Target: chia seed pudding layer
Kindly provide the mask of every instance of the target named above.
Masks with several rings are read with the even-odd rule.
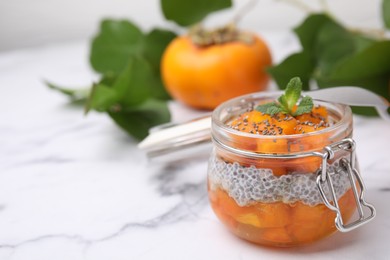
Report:
[[[324,204],[316,183],[317,173],[290,173],[279,177],[274,175],[271,169],[261,168],[257,168],[253,165],[249,167],[241,166],[238,162],[228,163],[218,158],[214,155],[210,159],[208,172],[208,176],[211,190],[219,188],[225,190],[236,202],[240,206],[248,206],[257,202],[268,203],[277,202],[290,203],[294,203],[298,201],[310,206],[315,206],[319,204]],[[347,172],[339,164],[340,158],[327,165],[327,169],[331,173],[331,177],[337,200],[345,194],[351,187]],[[329,191],[328,184],[323,185],[326,196],[330,200],[331,196]]]

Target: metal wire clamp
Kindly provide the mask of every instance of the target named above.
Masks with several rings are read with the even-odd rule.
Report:
[[[365,186],[361,177],[355,166],[356,159],[355,144],[354,140],[348,138],[335,143],[333,143],[325,147],[325,152],[322,157],[322,166],[318,174],[316,181],[320,194],[325,204],[328,208],[336,213],[335,224],[338,230],[342,232],[348,232],[372,220],[376,214],[375,208],[370,204],[366,202],[364,198]],[[355,200],[359,216],[356,220],[348,224],[344,223],[339,205],[338,204],[336,195],[330,174],[330,173],[327,169],[327,161],[333,159],[336,152],[346,151],[349,152],[349,161],[345,158],[340,160],[340,167],[344,168],[348,175]],[[326,182],[331,196],[331,200],[330,202],[326,195],[323,186]],[[367,208],[370,212],[368,216],[365,217],[364,208]]]

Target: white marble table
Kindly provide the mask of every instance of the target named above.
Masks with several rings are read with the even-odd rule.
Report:
[[[87,86],[96,76],[89,70],[87,59],[88,45],[85,41],[54,46],[0,53],[0,259],[56,260],[69,259],[260,259],[390,259],[390,123],[377,119],[355,118],[355,138],[357,142],[361,169],[367,188],[367,199],[377,207],[377,216],[374,221],[351,233],[335,235],[318,243],[305,247],[286,249],[275,249],[256,246],[241,240],[232,235],[218,222],[208,203],[206,188],[206,155],[193,161],[164,165],[150,164],[136,148],[136,142],[119,129],[103,114],[92,113],[85,118],[80,108],[69,103],[66,98],[46,88],[41,80],[48,79],[64,85]],[[279,60],[288,53],[298,48],[295,38],[287,34],[263,34],[271,45],[275,60]],[[193,112],[173,103],[174,120],[181,120]]]

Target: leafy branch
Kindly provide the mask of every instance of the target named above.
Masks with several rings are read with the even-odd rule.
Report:
[[[161,79],[160,64],[161,58],[166,47],[176,36],[175,32],[169,30],[157,28],[145,33],[135,24],[127,20],[112,20],[108,19],[101,21],[99,33],[92,39],[90,51],[90,63],[93,69],[101,75],[100,80],[87,89],[73,89],[61,87],[46,81],[48,87],[68,96],[71,100],[85,101],[85,114],[92,110],[107,113],[115,123],[136,139],[142,139],[147,135],[150,128],[156,125],[169,122],[170,114],[167,103],[170,98],[164,87]],[[165,18],[183,26],[187,26],[197,23],[211,13],[232,6],[231,0],[201,0],[197,1],[185,0],[161,0],[161,6]]]
[[[373,36],[361,31],[351,30],[345,27],[328,14],[322,13],[309,15],[294,31],[298,38],[302,47],[302,51],[292,54],[279,64],[268,69],[268,71],[279,86],[285,86],[290,78],[294,76],[299,75],[303,82],[303,90],[309,90],[310,86],[309,82],[314,81],[319,88],[324,88],[342,86],[359,86],[370,90],[380,95],[389,100],[390,96],[389,85],[390,87],[390,40]],[[390,0],[383,0],[382,7],[383,21],[387,29],[390,29]],[[372,115],[376,114],[375,109],[355,107],[354,112],[367,115]]]

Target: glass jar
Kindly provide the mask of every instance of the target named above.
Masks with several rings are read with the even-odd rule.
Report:
[[[363,196],[364,185],[359,174],[355,153],[355,142],[351,139],[353,130],[351,109],[347,106],[318,100],[314,100],[315,105],[325,106],[328,111],[330,126],[319,131],[303,134],[270,136],[237,131],[226,124],[244,112],[252,110],[257,104],[275,100],[279,93],[266,95],[262,93],[244,96],[225,102],[214,111],[212,117],[212,129],[213,151],[209,161],[208,174],[208,192],[211,205],[216,215],[227,228],[241,238],[258,244],[284,247],[301,245],[319,240],[333,233],[338,229],[343,232],[353,229],[372,219],[375,214],[374,208],[365,202]],[[357,220],[350,222],[351,217],[358,208]]]

